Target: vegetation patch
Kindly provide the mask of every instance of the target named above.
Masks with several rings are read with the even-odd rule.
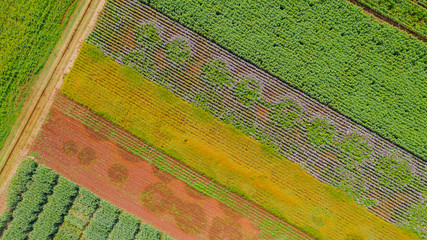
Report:
[[[116,163],[112,165],[111,165],[108,170],[108,176],[110,179],[111,180],[116,183],[121,183],[125,182],[128,177],[129,173],[129,171],[127,168],[127,167],[120,163]]]
[[[20,165],[8,189],[7,210],[0,216],[0,220],[5,219],[5,221],[0,221],[0,238],[5,240],[32,239],[50,239],[67,240],[90,239],[148,239],[135,237],[141,235],[147,236],[154,235],[159,236],[159,240],[164,238],[171,239],[156,229],[144,223],[135,217],[102,200],[91,192],[60,176],[48,168],[29,159],[25,159]]]
[[[290,5],[277,1],[258,1],[250,3],[226,3],[222,1],[206,4],[201,8],[183,2],[177,3],[188,14],[174,12],[176,6],[166,1],[151,1],[148,6],[137,1],[123,2],[112,0],[106,7],[109,13],[104,15],[101,21],[116,22],[112,30],[109,25],[101,25],[96,28],[89,41],[119,63],[130,53],[139,51],[153,62],[153,73],[143,75],[151,81],[160,84],[184,100],[197,106],[224,122],[235,127],[301,166],[318,179],[342,190],[359,204],[364,206],[386,220],[396,222],[403,220],[406,207],[400,203],[394,208],[387,207],[385,202],[377,200],[386,198],[397,199],[401,190],[409,195],[409,204],[417,204],[425,187],[418,181],[427,177],[424,160],[408,153],[370,130],[375,131],[414,152],[421,152],[425,129],[421,119],[427,119],[417,103],[422,102],[422,88],[419,84],[422,77],[425,47],[418,42],[385,26],[374,22],[350,4],[342,0],[309,2],[300,0]],[[167,59],[166,53],[171,40],[185,40],[192,54],[186,67],[181,67]],[[390,157],[403,165],[411,177],[400,182],[397,172],[385,171],[376,163]],[[156,11],[152,7],[162,11],[226,48],[222,49],[215,44]],[[145,38],[127,34],[128,30],[148,32]],[[135,62],[131,64],[124,64],[137,71],[146,64]],[[111,44],[123,54],[118,57],[105,46]],[[233,55],[230,51],[252,61],[253,65]],[[283,81],[260,70],[257,66],[272,73]],[[411,82],[403,87],[401,78]],[[406,118],[407,114],[415,112],[414,118]],[[273,169],[272,177],[282,174]],[[265,27],[252,24],[264,21]],[[385,212],[377,212],[376,208],[389,209]],[[247,29],[258,29],[257,33],[253,32],[247,33]],[[314,100],[328,104],[338,112]],[[295,29],[312,29],[302,33]],[[191,144],[191,140],[186,137],[182,141]],[[225,15],[216,9],[227,9]],[[170,137],[159,130],[159,136]],[[235,16],[250,17],[242,20]],[[216,14],[206,18],[208,12]],[[140,42],[140,44],[126,44],[129,42]],[[303,90],[308,96],[293,87]],[[121,15],[132,16],[125,19]],[[188,124],[183,120],[179,124]]]
[[[92,163],[96,160],[97,156],[97,155],[94,149],[90,147],[84,147],[78,154],[77,156],[80,163],[84,165],[88,165]]]
[[[0,149],[2,148],[23,106],[31,89],[32,83],[36,80],[38,75],[43,67],[60,36],[67,24],[79,1],[71,0],[66,0],[58,2],[47,0],[36,0],[24,1],[4,0],[0,12],[0,22],[2,22],[2,27],[0,33]]]
[[[70,156],[76,154],[78,151],[78,146],[76,142],[72,140],[68,140],[70,141],[65,142],[63,146],[63,150],[66,155]]]
[[[303,229],[307,229],[317,237],[324,238],[337,229],[342,232],[335,237],[340,239],[347,234],[355,233],[374,234],[391,237],[408,235],[404,231],[377,218],[349,199],[336,200],[329,191],[340,192],[335,189],[327,191],[327,186],[304,172],[300,167],[273,151],[264,151],[265,147],[234,128],[219,121],[210,115],[185,102],[163,88],[149,81],[137,73],[105,56],[94,45],[86,44],[82,49],[75,68],[68,74],[61,91],[77,102],[84,105],[127,130],[173,157],[242,196],[259,204],[273,213]],[[329,208],[328,216],[321,227],[316,225],[310,213],[315,206]],[[274,169],[278,174],[273,178],[270,173]],[[79,67],[86,66],[88,61],[92,63],[89,68]],[[135,96],[131,101],[127,96]],[[96,69],[95,75],[91,69]],[[188,129],[199,129],[194,131]]]

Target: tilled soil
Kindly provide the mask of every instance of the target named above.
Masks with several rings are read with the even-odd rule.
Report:
[[[102,198],[127,211],[177,239],[258,239],[261,230],[252,220],[215,199],[201,193],[169,174],[157,168],[144,159],[132,154],[114,142],[80,122],[69,117],[54,107],[53,108],[33,148],[38,161],[80,185],[86,187]]]

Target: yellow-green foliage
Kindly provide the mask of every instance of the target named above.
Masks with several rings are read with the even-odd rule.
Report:
[[[128,67],[121,65],[105,56],[93,45],[85,44],[82,49],[73,69],[67,76],[62,89],[64,94],[131,132],[137,136],[235,192],[253,201],[293,224],[321,239],[409,239],[413,236],[390,223],[385,222],[354,202],[342,192],[319,181],[305,172],[296,164],[277,154],[272,150],[245,135],[233,127],[221,122],[202,110],[182,100],[164,88],[149,81]]]

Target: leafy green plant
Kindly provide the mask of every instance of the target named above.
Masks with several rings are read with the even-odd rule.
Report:
[[[22,200],[18,203],[15,209],[12,213],[12,220],[9,224],[2,237],[5,240],[22,240],[26,239],[28,232],[33,229],[33,224],[38,217],[39,213],[42,211],[43,207],[47,201],[47,197],[52,193],[53,187],[56,183],[58,175],[46,167],[40,165],[36,170],[32,178],[33,182],[27,191],[24,192],[22,196]]]
[[[182,66],[182,65],[190,63],[192,57],[191,48],[184,40],[176,39],[167,43],[165,49],[166,47],[166,55],[168,59],[168,60],[177,65]]]
[[[303,112],[301,106],[291,99],[286,98],[271,106],[269,114],[269,118],[274,125],[280,128],[286,129],[293,128],[297,126],[302,124],[302,120]]]
[[[138,232],[135,237],[135,240],[161,240],[162,236],[161,232],[160,232],[156,229],[150,225],[143,223],[142,223]]]
[[[83,238],[88,239],[107,239],[114,226],[118,220],[119,214],[119,209],[113,205],[101,199],[99,208],[95,212],[87,228],[83,233]]]
[[[135,40],[138,44],[140,48],[150,47],[151,48],[160,43],[161,40],[159,32],[156,26],[152,23],[146,23],[148,24],[143,24],[136,29],[135,32]]]
[[[324,145],[328,144],[334,139],[335,129],[334,125],[328,123],[326,120],[317,118],[308,122],[306,125],[306,133],[307,137],[311,144],[312,144],[317,147],[317,146]]]
[[[385,156],[378,158],[374,164],[375,170],[377,172],[381,175],[378,179],[378,182],[384,186],[389,189],[396,190],[403,188],[411,182],[413,178],[413,174],[411,166],[404,160],[398,158],[394,156]]]
[[[262,99],[261,94],[261,88],[260,84],[256,81],[254,79],[245,77],[244,79],[237,83],[237,84],[233,89],[233,91],[237,100],[242,103],[246,106],[250,106],[258,102]]]
[[[371,147],[369,146],[366,138],[359,134],[355,133],[349,133],[351,134],[346,134],[342,137],[333,143],[342,154],[344,155],[339,157],[347,162],[355,161],[360,163],[365,162],[370,160],[370,156],[372,151]]]
[[[233,79],[231,75],[230,71],[225,62],[224,62],[220,60],[214,60],[207,63],[206,63],[202,66],[201,73],[200,75],[202,80],[206,83],[207,86],[212,86],[213,90],[217,90],[223,87],[230,87],[233,82]]]
[[[118,221],[111,232],[108,237],[109,240],[133,240],[139,227],[139,219],[125,212],[120,214]]]
[[[124,64],[134,69],[139,73],[143,75],[148,78],[152,78],[153,77],[155,73],[155,69],[154,64],[151,59],[147,56],[147,54],[145,50],[136,50],[132,52],[131,52],[125,56],[124,55],[123,62]]]
[[[297,0],[290,3],[284,0],[251,1],[239,0],[233,1],[221,0],[208,2],[204,0],[184,1],[162,0],[143,1],[144,2],[237,55],[251,62],[321,102],[327,104],[344,115],[374,131],[383,137],[403,147],[427,160],[427,137],[426,130],[427,122],[426,111],[419,107],[426,105],[424,87],[427,45],[402,31],[397,31],[394,27],[375,21],[354,5],[342,0],[320,1]],[[425,22],[412,17],[409,11],[404,10],[409,18],[404,17],[399,19],[413,19],[425,27]],[[409,0],[395,1],[395,5],[415,5]],[[384,4],[377,1],[376,5]],[[365,0],[370,3],[375,0]],[[424,16],[426,11],[421,9]],[[221,14],[216,13],[221,9]]]
[[[29,239],[52,239],[52,238],[58,230],[58,226],[62,223],[64,215],[66,214],[74,199],[77,194],[77,185],[66,179],[62,177],[60,177],[57,185],[53,189],[53,194],[49,196],[47,204],[43,207],[43,211],[39,214],[37,220],[33,225],[33,229],[28,236]]]

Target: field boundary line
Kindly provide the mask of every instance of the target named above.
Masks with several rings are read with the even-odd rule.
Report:
[[[423,36],[420,34],[402,24],[379,12],[373,9],[357,0],[347,0],[351,3],[357,6],[362,8],[362,9],[366,14],[371,15],[376,19],[381,22],[384,22],[397,28],[404,31],[413,36],[424,42],[427,42],[427,37]]]

